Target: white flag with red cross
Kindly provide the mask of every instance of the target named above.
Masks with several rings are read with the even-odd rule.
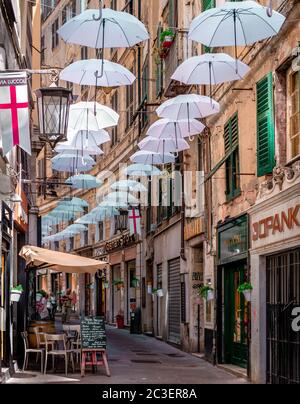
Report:
[[[29,105],[28,98],[27,75],[25,72],[16,72],[12,73],[0,73],[0,136],[2,139],[3,154],[7,154],[13,147],[18,145],[20,147],[29,154],[31,154],[30,127],[29,124]]]
[[[139,209],[135,208],[132,208],[129,212],[128,218],[129,222],[130,235],[134,235],[137,234],[141,236],[142,235],[141,228],[141,218],[140,214]]]

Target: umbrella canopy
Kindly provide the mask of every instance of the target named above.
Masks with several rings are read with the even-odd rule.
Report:
[[[81,102],[70,106],[69,129],[72,129],[77,132],[80,131],[100,131],[100,130],[118,125],[119,119],[119,115],[114,111],[110,108],[102,105],[98,103],[88,102]]]
[[[90,213],[82,217],[77,220],[76,219],[76,224],[93,225],[95,225],[102,221],[100,220],[98,220],[95,216]]]
[[[208,97],[194,94],[187,95],[180,95],[163,103],[157,110],[157,116],[164,118],[169,118],[175,120],[188,119],[188,123],[192,118],[204,118],[209,116],[220,112],[220,105],[215,101]]]
[[[240,61],[237,61],[229,55],[222,53],[215,54],[211,53],[193,57],[187,60],[179,66],[171,78],[187,85],[215,85],[223,83],[242,79],[250,70],[248,66]]]
[[[109,194],[104,198],[104,202],[117,202],[115,203],[122,202],[127,202],[127,204],[132,205],[139,205],[139,200],[132,195],[126,192],[122,192],[118,191],[119,192],[113,192]]]
[[[205,11],[195,18],[190,26],[189,39],[199,42],[209,47],[238,46],[245,46],[250,45],[258,41],[277,35],[285,21],[285,17],[279,13],[274,11],[271,17],[267,14],[267,8],[254,1],[242,1],[238,2],[227,2],[223,5],[217,8],[213,8]]]
[[[100,188],[103,184],[103,182],[95,177],[91,175],[83,174],[71,177],[67,180],[66,179],[66,184],[70,185],[74,189],[93,189]]]
[[[156,167],[151,165],[143,164],[133,164],[129,166],[123,171],[124,175],[136,177],[145,177],[158,176],[162,175],[162,172]]]
[[[64,230],[66,232],[70,232],[75,234],[79,234],[88,230],[88,229],[85,225],[76,223],[71,225]]]
[[[24,246],[21,250],[19,254],[26,262],[27,266],[37,267],[50,268],[55,271],[59,272],[70,273],[86,273],[95,274],[97,271],[107,267],[107,264],[104,264],[99,261],[83,257],[76,255],[69,254],[53,251],[32,246]]]
[[[93,217],[95,219],[99,221],[102,221],[112,217],[117,216],[120,214],[118,210],[116,208],[107,206],[101,206],[99,205],[91,211],[89,215]]]
[[[103,207],[119,209],[127,209],[129,208],[129,204],[127,201],[123,200],[119,200],[115,201],[111,200],[103,200],[105,201],[101,202],[99,206]]]
[[[60,153],[52,159],[52,168],[57,171],[63,172],[64,171],[70,172],[81,171],[83,172],[90,171],[96,163],[90,156],[80,156],[80,155]]]
[[[148,136],[142,140],[138,145],[139,146],[141,150],[149,151],[162,154],[174,152],[178,152],[190,149],[190,147],[188,143],[183,139],[179,138],[173,138],[161,139],[149,137]]]
[[[149,35],[143,23],[131,14],[124,12],[116,11],[108,8],[102,9],[101,7],[100,11],[93,9],[89,9],[70,20],[59,29],[58,33],[65,42],[98,49],[103,48],[124,48],[131,47],[141,42],[149,39]]]
[[[184,138],[197,135],[202,133],[205,127],[201,122],[195,119],[191,119],[190,121],[187,119],[179,120],[175,120],[166,118],[164,119],[160,119],[151,125],[147,133],[148,136],[157,138],[161,139],[168,138]]]
[[[56,212],[67,212],[82,213],[84,212],[83,208],[79,206],[72,205],[68,205],[60,204],[62,205],[58,205],[54,210]]]
[[[175,156],[169,153],[166,153],[163,155],[159,153],[152,152],[146,151],[139,151],[132,155],[130,159],[133,163],[146,164],[151,164],[151,165],[155,164],[162,165],[160,164],[165,164],[174,163],[175,161]]]
[[[60,143],[56,146],[55,150],[57,153],[61,153],[74,154],[79,153],[80,156],[99,156],[104,154],[104,152],[97,146],[91,148],[83,146],[82,148],[77,148],[68,142],[64,143]]]
[[[88,208],[89,206],[88,202],[83,199],[75,197],[71,198],[73,199],[69,199],[61,200],[58,205],[59,206],[63,205],[64,206],[75,206],[79,207]]]
[[[60,79],[66,81],[81,85],[108,87],[115,87],[132,85],[136,79],[134,75],[127,69],[121,65],[107,60],[91,59],[87,60],[82,60],[75,62],[63,70],[60,74]]]
[[[137,181],[131,180],[120,180],[122,181],[115,182],[111,187],[111,189],[119,191],[123,191],[142,192],[147,192],[147,188],[144,185]]]

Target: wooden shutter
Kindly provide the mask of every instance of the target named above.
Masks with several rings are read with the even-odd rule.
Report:
[[[238,120],[238,114],[235,114],[228,122],[225,127],[224,139],[225,143],[225,154],[226,154],[231,151],[231,153],[235,149],[239,142]]]
[[[258,170],[258,176],[261,176],[272,173],[275,163],[275,134],[274,123],[273,100],[273,77],[271,72],[259,82],[257,84],[257,148]]]

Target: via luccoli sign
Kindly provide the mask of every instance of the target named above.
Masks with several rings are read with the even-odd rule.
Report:
[[[232,261],[236,261],[247,257],[248,251],[248,216],[246,215],[221,225],[218,229],[218,249],[219,263],[222,264],[228,263]]]

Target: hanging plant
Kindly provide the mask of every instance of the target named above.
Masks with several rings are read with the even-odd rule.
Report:
[[[251,295],[253,290],[253,286],[249,282],[245,282],[245,283],[239,286],[237,290],[239,292],[237,293],[243,294],[246,300],[246,301],[251,302]]]
[[[113,285],[117,287],[118,290],[122,289],[123,287],[124,289],[124,281],[120,279],[117,279],[113,281]]]
[[[24,290],[22,285],[19,285],[11,288],[10,297],[11,302],[19,302],[19,301]]]
[[[198,292],[200,297],[208,301],[213,300],[214,296],[213,291],[214,293],[214,289],[209,285],[204,285],[200,287]]]
[[[140,282],[138,278],[134,277],[131,282],[131,286],[134,288],[137,288],[138,287]]]
[[[174,39],[174,35],[173,31],[169,28],[168,28],[161,33],[160,37],[160,41],[162,45],[163,48],[167,48],[168,49],[172,46]]]

